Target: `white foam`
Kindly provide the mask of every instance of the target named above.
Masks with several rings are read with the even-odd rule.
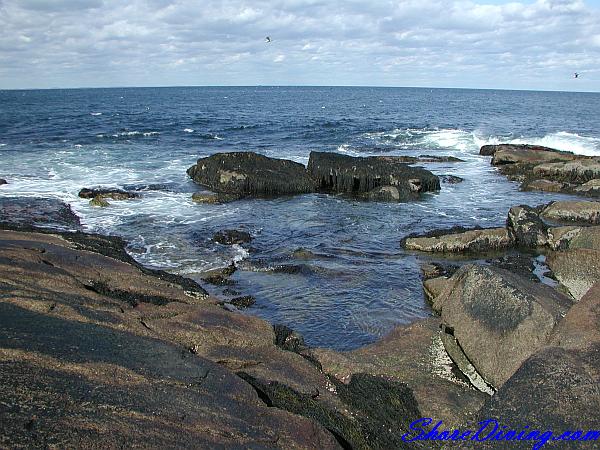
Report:
[[[576,154],[595,156],[600,155],[600,138],[588,137],[573,133],[563,131],[555,133],[549,134],[543,137],[530,139],[524,138],[512,140],[510,143],[523,144],[529,144],[540,145],[560,150],[572,152]]]
[[[189,128],[185,128],[183,131],[187,133],[193,133],[194,131],[194,129]]]
[[[91,112],[90,115],[95,116],[100,116],[104,113],[98,112]]]
[[[4,143],[0,143],[0,147],[3,147],[8,145]]]

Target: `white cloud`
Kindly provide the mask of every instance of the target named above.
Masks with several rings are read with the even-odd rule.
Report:
[[[595,78],[600,71],[600,15],[598,9],[581,0],[549,0],[500,2],[491,0],[376,0],[372,2],[309,0],[205,0],[201,3],[182,0],[132,0],[125,6],[118,0],[5,0],[0,2],[0,87],[30,87],[102,85],[241,84],[322,84],[441,85],[543,89],[574,88],[569,74],[577,70],[590,73],[575,87],[599,91],[600,78]],[[272,38],[270,45],[264,42],[265,35]]]

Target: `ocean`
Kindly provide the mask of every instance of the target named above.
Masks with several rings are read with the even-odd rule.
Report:
[[[0,196],[56,197],[70,204],[88,231],[121,236],[129,242],[128,252],[142,264],[199,279],[201,272],[237,261],[239,268],[229,289],[256,297],[256,304],[243,312],[289,326],[303,334],[309,345],[345,350],[371,343],[394,327],[432,314],[423,297],[419,266],[420,256],[401,250],[399,243],[404,235],[455,226],[501,226],[511,205],[535,205],[566,197],[560,194],[524,193],[489,165],[489,158],[478,156],[480,145],[505,142],[538,144],[586,155],[600,155],[600,94],[546,92],[406,88],[310,87],[176,87],[11,91],[0,91],[0,176],[10,183],[0,188]],[[222,205],[194,204],[190,195],[200,189],[186,176],[186,169],[200,157],[223,151],[253,151],[306,164],[311,150],[338,152],[349,155],[446,155],[461,158],[465,162],[421,164],[438,175],[450,174],[465,178],[460,184],[442,184],[442,190],[410,203],[373,203],[317,194],[271,199],[244,200]],[[140,190],[141,199],[112,202],[108,208],[96,208],[76,195],[82,187],[107,186]],[[232,228],[247,230],[255,237],[249,246],[225,246],[212,242],[214,232]],[[206,287],[219,296],[223,289]],[[300,254],[299,249],[309,250],[313,255]]]

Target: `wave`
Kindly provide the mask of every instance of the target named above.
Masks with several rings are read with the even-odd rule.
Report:
[[[98,112],[91,112],[90,115],[95,116],[100,116],[104,113]]]
[[[121,138],[125,137],[126,138],[140,136],[144,137],[148,137],[160,135],[160,132],[156,131],[139,131],[133,130],[135,131],[125,131],[117,133],[111,134],[97,134],[96,137],[101,138]]]
[[[350,154],[380,153],[384,151],[405,150],[448,150],[468,154],[477,154],[482,145],[490,145],[503,143],[540,145],[565,151],[570,151],[576,154],[596,156],[600,154],[600,138],[581,135],[566,131],[561,131],[540,136],[516,136],[485,135],[478,130],[472,131],[449,128],[440,129],[434,128],[405,128],[388,131],[380,131],[363,133],[359,138],[358,142],[351,144],[343,144],[338,147],[338,152]]]
[[[189,128],[185,128],[183,131],[187,133],[193,133],[194,131],[194,129]]]

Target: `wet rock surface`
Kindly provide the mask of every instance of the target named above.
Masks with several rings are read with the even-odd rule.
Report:
[[[244,244],[252,241],[252,236],[247,231],[231,229],[227,230],[220,231],[214,234],[212,239],[215,242],[225,245]]]
[[[55,228],[66,230],[81,230],[81,225],[78,217],[68,205],[57,199],[51,198],[5,197],[0,197],[0,224],[7,226],[29,227],[33,226]]]
[[[138,198],[139,194],[132,192],[126,191],[121,189],[109,188],[105,188],[100,187],[96,188],[84,188],[79,191],[78,196],[81,198],[92,199],[96,198],[100,198],[104,199],[109,198],[113,200],[125,200],[129,199]]]
[[[335,153],[323,152],[311,152],[307,169],[312,178],[316,180],[318,189],[325,192],[348,194],[357,196],[364,195],[372,199],[390,201],[407,200],[420,193],[435,191],[440,189],[439,179],[429,171],[418,167],[412,167],[394,157],[352,157]]]
[[[514,238],[516,244],[526,247],[534,248],[543,246],[547,244],[547,226],[541,219],[539,215],[539,210],[525,205],[512,207],[509,211],[507,221],[507,228]]]
[[[266,196],[289,195],[314,192],[316,187],[314,181],[310,178],[303,165],[293,161],[271,158],[252,152],[233,152],[231,153],[218,153],[198,160],[197,164],[189,168],[187,173],[195,182],[213,191],[228,194],[243,196]]]

